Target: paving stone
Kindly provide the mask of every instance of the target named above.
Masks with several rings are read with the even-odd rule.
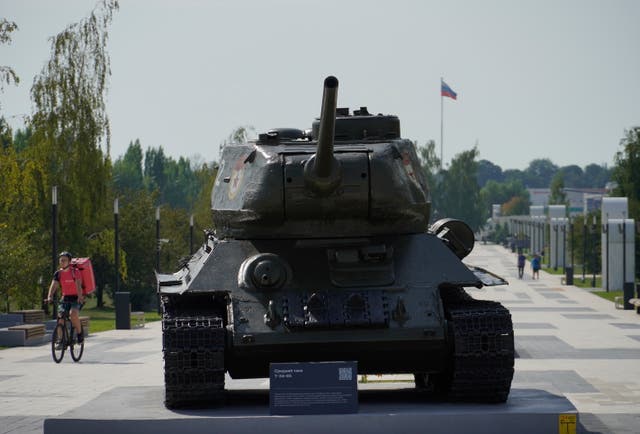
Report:
[[[565,318],[572,319],[598,320],[609,319],[614,319],[616,318],[612,316],[607,314],[562,314]]]
[[[554,324],[546,323],[529,323],[517,322],[513,324],[515,329],[555,329],[558,328],[553,325]]]
[[[640,322],[638,323],[611,323],[609,324],[613,326],[622,329],[640,329]]]

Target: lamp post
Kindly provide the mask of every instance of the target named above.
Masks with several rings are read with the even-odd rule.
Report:
[[[569,225],[570,235],[571,255],[571,260],[570,262],[572,270],[574,269],[574,231],[573,220],[570,216],[569,219]]]
[[[160,247],[161,249],[160,242],[160,205],[156,209],[156,216],[155,214],[156,220],[156,272],[160,274]],[[157,312],[162,315],[162,310],[159,291],[157,297]]]
[[[587,214],[583,215],[583,233],[582,242],[583,246],[582,265],[582,281],[584,284],[585,280],[586,258],[586,254],[587,234],[587,230],[586,215]]]
[[[119,287],[120,274],[119,273],[119,265],[120,261],[119,252],[119,199],[115,197],[113,206],[114,218],[114,250],[115,272],[114,292],[115,298],[115,321],[117,330],[127,329],[131,329],[130,320],[130,292],[120,292]]]
[[[609,292],[609,258],[610,254],[609,237],[609,227],[608,229],[609,221],[608,223],[609,217],[608,213],[606,213],[606,218],[605,222],[602,222],[602,231],[605,235],[606,254],[604,259],[605,259],[606,288],[606,292]]]
[[[560,229],[562,232],[562,272],[564,275],[567,271],[567,223],[564,218],[562,221],[562,226]]]
[[[596,244],[595,239],[593,243],[592,256],[592,270],[593,274],[592,283],[591,287],[595,288],[596,284]],[[594,213],[593,218],[593,222],[591,228],[591,232],[595,237],[596,223],[596,217]]]
[[[159,205],[156,209],[155,220],[156,218],[156,271],[160,273],[160,208]]]
[[[119,265],[120,261],[119,254],[119,199],[115,197],[113,206],[114,216],[114,242],[115,250],[114,255],[115,273],[114,292],[119,292],[119,282],[120,278],[119,271]]]
[[[193,213],[190,217],[190,225],[189,240],[190,250],[189,248],[190,254],[191,255],[193,255],[193,238],[194,224],[194,220]]]
[[[557,271],[558,261],[558,226],[557,219],[554,225],[552,221],[550,224],[554,227],[552,227],[554,234],[554,251],[555,249],[554,271]]]
[[[53,186],[52,189],[52,269],[54,273],[57,269],[57,262],[58,264],[57,255],[57,186]],[[53,313],[52,318],[55,319],[57,318],[57,305],[56,300],[54,297],[52,311]]]

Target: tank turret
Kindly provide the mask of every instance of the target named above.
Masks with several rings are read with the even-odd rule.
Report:
[[[332,76],[325,78],[320,117],[313,122],[311,129],[278,128],[259,135],[257,140],[225,146],[212,194],[213,230],[208,232],[204,244],[177,273],[157,275],[163,310],[163,344],[166,405],[170,408],[224,402],[225,372],[233,378],[268,377],[271,362],[357,361],[358,374],[413,373],[417,388],[456,400],[503,403],[508,397],[514,366],[513,328],[509,311],[498,303],[473,299],[463,288],[507,283],[497,275],[461,262],[474,248],[474,234],[465,223],[446,218],[429,227],[429,193],[413,141],[401,138],[398,116],[371,113],[364,107],[351,111],[337,106],[338,80]]]
[[[348,108],[337,108],[338,79],[327,76],[324,85],[320,118],[313,123],[310,134],[291,128],[279,128],[260,135],[256,141],[224,147],[218,176],[212,194],[212,213],[217,236],[225,238],[252,238],[365,236],[395,233],[419,233],[427,231],[430,208],[429,193],[413,141],[400,138],[400,123],[396,116],[369,113],[365,106],[350,114]]]

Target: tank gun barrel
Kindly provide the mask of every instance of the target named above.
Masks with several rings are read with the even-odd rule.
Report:
[[[305,182],[307,187],[320,195],[328,195],[335,190],[340,183],[342,177],[340,164],[333,154],[335,130],[338,83],[338,79],[332,75],[324,79],[324,87],[316,154],[313,155],[306,164],[305,169]]]
[[[328,76],[324,82],[324,89],[321,110],[321,118],[316,156],[316,174],[320,177],[325,177],[330,176],[331,172],[333,156],[333,145],[335,133],[335,125],[337,101],[338,81],[334,76]]]

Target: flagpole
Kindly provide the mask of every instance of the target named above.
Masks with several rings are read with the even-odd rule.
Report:
[[[441,156],[440,167],[440,171],[442,171],[443,163],[443,100],[442,89],[443,79],[441,76]]]

